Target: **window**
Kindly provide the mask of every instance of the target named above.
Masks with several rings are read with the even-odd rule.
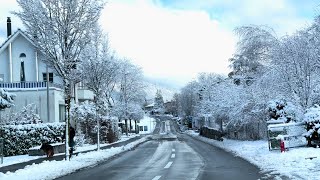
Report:
[[[20,60],[20,64],[21,62],[20,67],[20,80],[21,82],[25,82],[26,81],[25,72],[25,65],[24,60],[25,62],[26,55],[25,53],[21,53],[19,56]]]
[[[148,131],[148,126],[144,126],[144,131]]]
[[[143,131],[143,126],[139,126],[139,131]]]
[[[65,122],[65,105],[59,104],[59,121],[61,122]]]
[[[52,83],[53,83],[53,73],[49,73],[49,82]],[[47,74],[45,73],[43,73],[43,81],[45,81],[46,83],[47,79]]]
[[[22,58],[26,58],[26,54],[25,53],[21,53],[19,57]]]

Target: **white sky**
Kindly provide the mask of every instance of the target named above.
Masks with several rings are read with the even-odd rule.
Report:
[[[276,175],[276,179],[282,179],[281,176],[284,175],[292,179],[313,179],[320,176],[319,166],[320,160],[318,148],[306,148],[304,147],[291,149],[284,153],[280,153],[279,150],[269,151],[268,148],[268,142],[264,140],[256,141],[241,141],[225,139],[222,142],[198,136],[198,134],[189,133],[198,138],[198,139],[222,148],[236,155],[245,159],[261,168],[262,172],[271,172]],[[0,179],[21,180],[53,179],[58,177],[75,171],[81,168],[90,166],[95,164],[114,155],[133,148],[137,144],[147,140],[147,138],[143,138],[139,140],[122,147],[118,147],[106,150],[96,151],[80,155],[73,158],[69,161],[46,161],[40,164],[35,164],[19,170],[14,173],[9,172],[5,173],[0,173]],[[4,159],[4,163],[9,164],[30,160],[35,157],[31,157],[24,155],[25,156],[7,157]],[[163,151],[171,153],[169,150],[161,148],[156,151]],[[182,155],[180,151],[175,151],[176,157]],[[317,157],[314,159],[305,159],[309,157]],[[46,169],[50,169],[50,171],[46,171]]]
[[[195,77],[200,72],[207,72],[228,73],[228,64],[227,60],[234,51],[234,40],[231,33],[222,29],[217,21],[211,20],[208,14],[203,11],[188,11],[167,9],[146,1],[141,1],[136,3],[131,3],[112,2],[106,6],[105,12],[102,17],[103,26],[109,33],[111,44],[117,51],[120,54],[130,58],[139,65],[143,67],[145,74],[150,77],[159,78],[170,80],[172,79],[181,83],[185,83]]]
[[[225,74],[231,71],[227,68],[229,64],[228,60],[234,52],[237,39],[232,32],[235,27],[243,25],[254,24],[259,24],[268,25],[274,28],[279,35],[295,32],[297,29],[310,23],[315,15],[318,14],[316,10],[319,3],[315,1],[302,2],[289,0],[248,0],[236,1],[226,0],[222,1],[216,0],[208,0],[204,1],[192,0],[109,0],[103,12],[101,19],[101,23],[104,30],[109,33],[109,37],[111,45],[120,56],[130,59],[136,64],[142,68],[148,78],[154,79],[159,82],[166,83],[174,87],[181,87],[195,78],[199,72],[213,72]],[[0,40],[3,41],[6,35],[6,17],[11,15],[13,23],[13,31],[18,27],[23,29],[22,24],[18,19],[8,12],[19,9],[15,0],[0,0],[0,25]]]

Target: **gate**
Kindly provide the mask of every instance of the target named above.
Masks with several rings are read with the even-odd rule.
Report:
[[[306,132],[304,125],[304,123],[300,122],[301,123],[296,123],[276,124],[272,124],[268,125],[267,136],[268,134],[268,142],[269,150],[275,150],[280,149],[280,140],[281,136],[284,140],[286,149],[287,148],[292,148],[297,147],[306,146],[307,142],[305,137],[301,135]]]

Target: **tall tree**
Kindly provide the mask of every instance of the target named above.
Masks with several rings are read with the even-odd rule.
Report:
[[[156,92],[154,102],[154,110],[155,112],[160,114],[160,115],[164,114],[165,109],[164,104],[164,102],[161,90],[158,89]]]
[[[79,69],[80,69],[82,73],[83,81],[87,88],[93,92],[95,96],[94,101],[96,108],[96,117],[101,112],[102,107],[108,107],[109,96],[114,88],[117,81],[117,77],[119,72],[119,68],[120,64],[114,57],[108,46],[108,42],[106,38],[99,29],[95,31],[97,32],[92,35],[92,40],[87,47],[83,52],[81,56],[83,59]],[[100,150],[100,119],[96,118],[97,122],[97,149]]]
[[[319,74],[318,58],[317,47],[315,43],[311,39],[312,35],[305,31],[300,31],[293,35],[283,39],[281,44],[276,52],[274,53],[273,66],[278,72],[282,90],[287,92],[287,94],[290,94],[292,99],[294,99],[298,102],[301,107],[306,108],[311,106],[311,96],[319,82],[318,74]]]
[[[139,68],[131,63],[127,60],[123,60],[121,64],[120,71],[120,81],[118,85],[119,85],[119,96],[116,103],[114,108],[112,110],[114,115],[115,114],[120,119],[124,118],[125,122],[125,131],[127,136],[128,134],[128,120],[130,120],[130,130],[131,128],[131,123],[130,112],[132,112],[129,107],[136,107],[132,104],[137,104],[141,106],[142,108],[145,97],[143,78],[143,74],[140,68]]]
[[[242,26],[235,29],[235,33],[239,36],[239,40],[237,44],[237,50],[235,55],[231,58],[229,60],[231,63],[230,67],[232,68],[232,72],[229,74],[235,79],[235,83],[238,84],[242,81],[248,85],[252,84],[252,79],[261,76],[262,72],[264,72],[264,66],[268,65],[270,62],[273,48],[277,48],[278,40],[274,32],[271,28],[263,26]]]
[[[195,109],[197,102],[198,104],[199,98],[199,91],[198,82],[194,81],[191,82],[186,85],[186,86],[181,89],[181,100],[180,98],[181,104],[181,108],[183,116],[192,116],[196,114]]]
[[[65,97],[66,109],[66,160],[69,160],[69,137],[70,109],[70,103],[72,95],[72,87],[75,82],[78,81],[77,70],[77,66],[81,60],[79,56],[86,46],[90,41],[90,34],[95,29],[102,10],[104,6],[102,0],[30,0],[17,0],[18,5],[22,8],[22,11],[13,13],[20,18],[25,26],[28,33],[33,40],[40,52],[42,52],[45,57],[43,60],[51,67],[55,70],[58,75],[63,79]]]

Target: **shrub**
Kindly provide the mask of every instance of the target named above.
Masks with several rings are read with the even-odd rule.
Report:
[[[304,120],[306,129],[307,132],[303,134],[306,138],[308,142],[308,146],[315,146],[320,145],[320,139],[319,135],[320,125],[320,107],[319,105],[315,105],[315,106],[308,109],[307,110],[304,116]]]

